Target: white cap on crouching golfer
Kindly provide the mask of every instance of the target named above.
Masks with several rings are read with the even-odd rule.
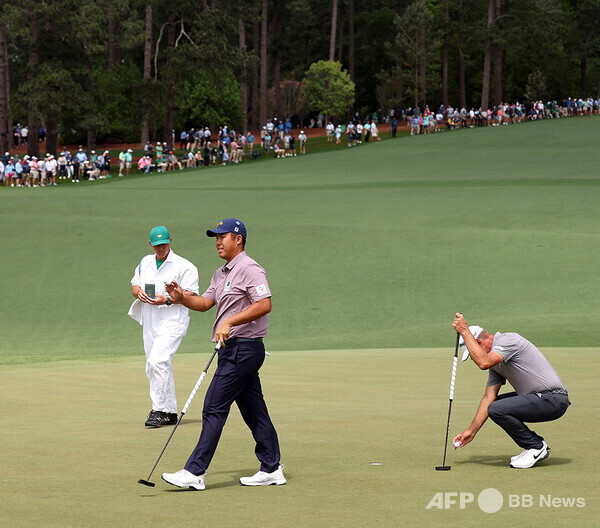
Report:
[[[466,361],[470,356],[469,350],[467,348],[463,337],[461,335],[459,343],[463,351],[463,355],[461,361]],[[476,325],[471,325],[473,326],[469,326],[469,330],[476,340],[484,329],[480,326]]]

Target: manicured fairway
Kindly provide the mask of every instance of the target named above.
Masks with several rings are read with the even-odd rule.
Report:
[[[350,526],[596,526],[599,490],[595,472],[599,402],[595,387],[598,369],[598,263],[600,259],[599,116],[397,139],[310,155],[293,159],[246,161],[241,165],[36,189],[0,188],[0,214],[5,252],[0,355],[0,397],[3,403],[0,492],[0,526]],[[262,370],[267,400],[280,434],[289,486],[247,490],[236,485],[239,477],[257,470],[252,441],[234,408],[202,493],[171,492],[160,480],[160,472],[180,470],[199,433],[204,386],[154,475],[154,490],[135,483],[148,475],[170,431],[146,431],[142,425],[149,408],[139,325],[125,315],[132,300],[129,281],[140,258],[147,253],[149,228],[164,223],[172,231],[173,249],[198,265],[203,289],[221,262],[204,231],[228,215],[242,218],[249,230],[247,251],[266,268],[274,297],[267,346],[272,355]],[[550,442],[551,457],[531,471],[509,470],[507,460],[519,450],[491,423],[468,448],[449,453],[450,473],[435,472],[442,460],[454,335],[450,325],[456,311],[491,330],[520,332],[544,350],[569,388],[573,405],[561,421],[536,427]],[[179,407],[183,405],[211,351],[210,332],[215,313],[195,314],[175,361]],[[470,423],[486,379],[471,362],[460,365],[450,431],[455,434]],[[478,494],[489,487],[499,490],[506,502],[497,514],[484,514],[477,504]],[[438,493],[454,493],[474,501],[442,510],[425,508]],[[585,507],[540,506],[540,496],[562,499],[584,498]],[[532,495],[535,504],[527,508],[509,507],[509,495]]]
[[[0,310],[3,323],[3,362],[30,361],[68,357],[122,356],[139,352],[139,333],[125,314],[130,302],[129,281],[139,260],[149,249],[146,241],[150,227],[164,223],[172,230],[174,250],[195,261],[207,285],[211,272],[220,264],[212,241],[203,233],[225,216],[241,217],[249,227],[248,252],[266,267],[275,296],[269,345],[275,350],[392,347],[445,346],[448,324],[457,309],[491,326],[523,332],[538,344],[550,346],[596,346],[593,329],[599,314],[595,285],[600,254],[600,185],[597,141],[600,118],[592,117],[398,139],[300,158],[246,162],[241,166],[179,172],[47,189],[2,189],[0,215],[5,229],[7,301]],[[184,342],[182,351],[193,351],[192,342],[210,329],[210,317],[195,316],[191,338]]]
[[[288,483],[284,486],[252,489],[239,486],[238,477],[257,471],[251,436],[234,407],[207,477],[205,492],[185,492],[172,487],[160,480],[161,472],[181,469],[199,434],[203,390],[198,394],[154,474],[155,489],[142,486],[135,481],[148,476],[171,430],[145,430],[142,424],[147,411],[146,386],[141,358],[106,361],[76,361],[6,367],[0,375],[4,414],[2,477],[0,481],[0,517],[6,527],[145,526],[281,526],[285,527],[410,526],[428,527],[465,526],[589,527],[597,524],[599,486],[593,457],[600,406],[598,392],[588,390],[600,366],[598,349],[545,349],[570,390],[573,405],[562,420],[534,427],[546,438],[552,449],[550,457],[531,470],[510,470],[507,459],[519,449],[492,423],[487,423],[471,446],[447,453],[451,472],[437,473],[433,467],[441,464],[447,414],[449,372],[453,349],[400,349],[272,352],[261,372],[270,412],[278,428]],[[451,429],[453,435],[469,424],[487,377],[470,362],[459,365]],[[210,348],[198,355],[178,355],[175,364],[181,406],[210,353]],[[436,492],[473,494],[473,502],[443,510],[426,508]],[[505,505],[495,514],[482,513],[476,497],[486,488],[496,488],[504,497]],[[561,498],[584,498],[585,507],[539,507],[540,495]],[[508,507],[509,495],[532,495],[535,504],[528,508]]]

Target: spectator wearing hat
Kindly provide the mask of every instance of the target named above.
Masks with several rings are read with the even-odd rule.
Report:
[[[27,187],[31,187],[31,175],[30,177],[31,170],[30,163],[30,159],[29,155],[25,155],[21,164],[22,166],[22,184]]]
[[[103,166],[101,172],[101,176],[102,178],[106,178],[111,177],[109,174],[111,161],[110,152],[106,149],[103,154],[103,159],[104,161]]]
[[[75,156],[78,162],[78,173],[77,179],[83,179],[83,172],[84,164],[88,159],[87,155],[84,151],[82,147],[80,146]]]
[[[50,155],[46,163],[46,169],[48,180],[49,185],[57,186],[56,177],[57,173],[58,165],[57,161],[53,155]]]
[[[175,166],[178,166],[180,170],[183,170],[181,163],[177,158],[177,157],[172,150],[170,150],[167,157],[167,171],[175,170]]]
[[[36,156],[32,156],[30,165],[31,179],[32,187],[36,187],[34,188],[40,187],[38,183],[40,174],[39,168],[38,159]]]
[[[303,130],[301,131],[298,138],[300,143],[300,153],[304,155],[305,153],[306,155],[306,147],[307,137]]]
[[[14,178],[15,173],[15,169],[14,162],[13,158],[10,158],[8,162],[5,165],[4,173],[5,175],[6,186],[9,186],[14,187],[13,176]]]
[[[126,150],[124,149],[123,148],[119,154],[119,172],[118,176],[121,177],[123,176],[123,172],[125,168],[125,158]]]
[[[60,180],[68,178],[67,177],[67,161],[66,152],[62,151],[64,152],[61,152],[57,160],[58,166],[58,177]]]
[[[132,153],[133,153],[132,149],[127,149],[124,156],[125,166],[126,176],[130,175],[130,171],[132,166],[133,157]]]

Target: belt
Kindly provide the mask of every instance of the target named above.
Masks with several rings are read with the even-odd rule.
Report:
[[[226,341],[226,345],[233,344],[237,342],[263,342],[263,337],[255,338],[233,337],[235,338],[231,338]]]
[[[537,393],[539,396],[547,394],[551,394],[568,395],[568,393],[566,389],[551,389],[549,390],[548,390]]]

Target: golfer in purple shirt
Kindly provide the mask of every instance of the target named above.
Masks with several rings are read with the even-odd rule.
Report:
[[[252,476],[239,479],[242,485],[253,486],[285,484],[277,434],[269,416],[263,396],[258,372],[264,361],[265,350],[262,338],[267,334],[268,314],[271,310],[271,294],[264,269],[245,253],[246,228],[240,220],[230,218],[222,220],[214,229],[207,230],[207,236],[216,238],[216,247],[219,255],[227,263],[215,271],[208,289],[200,296],[184,296],[176,282],[165,287],[172,300],[191,309],[204,312],[216,305],[217,311],[213,331],[213,342],[221,342],[218,359],[218,366],[204,400],[202,431],[197,445],[183,469],[175,473],[162,473],[163,480],[178,487],[196,490],[205,490],[204,476],[215,452],[232,403],[236,403],[245,422],[251,430],[256,443],[255,453],[261,464],[259,472]]]

